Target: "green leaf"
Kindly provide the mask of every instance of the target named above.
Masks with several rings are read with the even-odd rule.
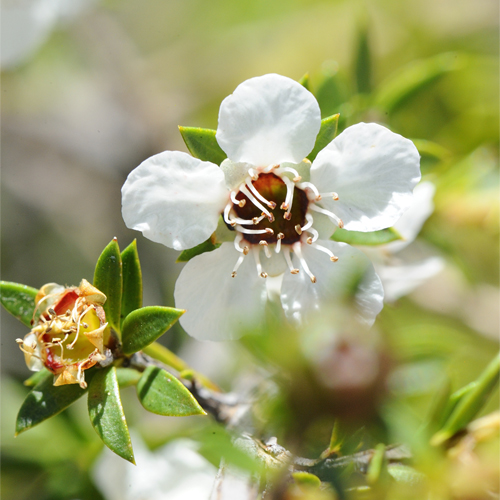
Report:
[[[399,70],[380,85],[375,100],[375,104],[387,112],[393,112],[420,91],[436,81],[449,72],[463,68],[467,63],[467,58],[463,55],[455,53],[444,53],[422,60],[413,61]]]
[[[193,377],[205,387],[216,392],[220,392],[220,388],[206,377],[198,372],[192,370],[184,360],[180,358],[164,346],[156,342],[154,342],[143,349],[144,353],[173,368],[179,372],[185,373],[189,371],[193,371]]]
[[[119,388],[115,366],[111,366],[100,370],[97,370],[89,386],[88,403],[88,410],[91,423],[97,433],[106,446],[119,456],[130,462],[135,464],[131,441],[120,397]]]
[[[142,375],[142,373],[132,368],[128,368],[118,367],[116,371],[117,378],[120,389],[122,389],[133,385],[137,385],[138,382]]]
[[[352,245],[369,246],[383,245],[394,241],[403,239],[401,235],[393,228],[387,228],[378,231],[370,232],[349,231],[344,229],[337,229],[331,238],[334,241],[347,243]]]
[[[327,67],[323,69],[324,77],[317,90],[316,97],[320,106],[322,117],[327,117],[340,111],[341,106],[348,101],[351,97],[350,87],[338,72],[338,65],[335,64],[329,68]]]
[[[137,385],[137,391],[138,397],[142,405],[150,412],[166,416],[176,416],[207,415],[201,407],[194,397],[184,385],[172,375],[164,370],[154,366],[149,366],[143,374]]]
[[[306,89],[310,91],[310,77],[309,73],[305,73],[299,81],[298,83],[299,83]]]
[[[204,242],[190,249],[182,251],[175,262],[186,262],[194,257],[203,253],[212,251],[220,247],[221,243],[214,243],[212,236]]]
[[[125,319],[123,323],[122,340],[124,354],[131,354],[140,350],[149,345],[166,332],[179,318],[185,311],[180,309],[157,306],[149,306],[131,312]]]
[[[469,384],[463,392],[444,425],[431,439],[431,444],[436,445],[442,444],[461,430],[465,428],[482,409],[487,399],[499,381],[500,367],[500,354],[498,354],[490,363],[483,372],[476,380],[474,384]]]
[[[120,315],[122,296],[122,264],[119,246],[115,237],[104,249],[97,262],[94,274],[94,286],[106,295],[107,299],[103,306],[106,315],[106,319],[116,332],[120,332]]]
[[[33,387],[43,380],[48,377],[53,377],[52,373],[47,370],[46,368],[42,368],[40,371],[36,372],[23,382],[23,384],[27,387]]]
[[[131,312],[142,307],[142,297],[143,293],[142,274],[137,248],[136,239],[121,253],[122,266],[123,286],[121,309],[121,320],[122,326],[125,317]]]
[[[25,285],[11,282],[0,281],[0,302],[7,311],[21,321],[26,327],[31,327],[31,322],[35,308],[35,298],[38,292],[38,290]]]
[[[46,378],[39,382],[28,394],[19,411],[16,422],[16,436],[23,432],[58,414],[84,395],[87,389],[82,389],[78,384],[74,384],[58,386],[53,386],[53,377],[49,373]],[[96,370],[93,369],[85,372],[86,379],[89,384]]]
[[[372,66],[368,32],[366,28],[359,33],[356,62],[355,63],[355,75],[356,85],[358,93],[370,94],[372,88],[372,77],[371,72]]]
[[[314,488],[319,488],[321,485],[321,481],[316,475],[302,471],[297,472],[292,472],[292,476],[296,484],[303,486]]]
[[[192,127],[187,127],[179,126],[179,130],[186,145],[190,153],[195,157],[203,161],[208,161],[220,165],[227,156],[220,147],[215,136],[216,130]]]
[[[316,139],[315,145],[311,153],[307,157],[310,161],[314,160],[319,152],[325,147],[335,138],[337,131],[338,124],[339,114],[335,114],[321,120],[321,127]]]

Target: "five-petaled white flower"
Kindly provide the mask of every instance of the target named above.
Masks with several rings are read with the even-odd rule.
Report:
[[[261,316],[268,296],[267,277],[281,276],[280,300],[288,318],[303,321],[309,313],[321,310],[354,288],[358,316],[370,324],[383,306],[383,288],[370,262],[360,250],[329,239],[337,227],[368,232],[392,226],[411,204],[413,188],[420,179],[419,155],[412,142],[379,125],[361,123],[347,128],[319,153],[312,164],[305,158],[313,149],[321,123],[320,108],[314,96],[300,84],[286,77],[270,74],[244,81],[221,103],[216,140],[228,157],[220,166],[194,158],[185,153],[166,151],[148,159],[130,173],[122,189],[122,213],[127,227],[141,231],[147,238],[178,250],[189,249],[206,240],[216,230],[220,214],[234,235],[234,243],[224,242],[219,248],[191,259],[182,270],[175,287],[175,305],[188,310],[179,321],[189,334],[200,340],[221,340],[237,338],[244,327]]]

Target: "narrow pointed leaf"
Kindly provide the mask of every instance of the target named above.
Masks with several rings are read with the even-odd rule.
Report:
[[[435,434],[431,440],[431,444],[435,445],[439,445],[443,443],[468,425],[482,409],[491,393],[496,386],[499,380],[500,368],[500,354],[498,354],[476,380],[474,385],[465,386],[470,387],[463,395],[456,404],[445,424],[441,430]]]
[[[216,392],[222,391],[219,387],[205,376],[191,369],[187,363],[165,347],[157,342],[154,342],[143,349],[144,353],[173,368],[179,372],[184,372],[192,371],[194,378],[205,387]]]
[[[179,318],[185,311],[180,309],[157,306],[149,306],[131,312],[125,319],[123,323],[122,337],[123,351],[126,354],[131,354],[140,350],[152,343],[167,331]]]
[[[38,290],[28,286],[12,282],[0,281],[0,302],[7,311],[21,321],[26,327],[31,327],[31,322],[35,308],[35,298],[38,292]]]
[[[307,157],[310,161],[314,160],[319,152],[325,147],[335,138],[337,131],[339,117],[339,113],[326,118],[322,119],[321,123],[321,127],[316,139],[315,145],[311,153]]]
[[[305,73],[301,79],[299,81],[300,84],[305,88],[310,91],[310,77],[309,73]]]
[[[355,76],[357,91],[360,93],[369,94],[372,89],[372,74],[371,76],[372,62],[371,53],[369,43],[369,37],[366,28],[359,33],[355,71]]]
[[[119,456],[130,462],[135,464],[131,441],[120,397],[119,388],[115,366],[111,366],[104,369],[97,370],[89,386],[88,403],[89,416],[93,427],[106,446]]]
[[[121,253],[123,282],[123,287],[121,309],[121,321],[122,325],[125,317],[131,312],[142,307],[143,286],[142,281],[142,273],[137,248],[136,239]]]
[[[208,161],[218,165],[220,165],[227,156],[220,147],[215,136],[216,130],[192,127],[188,127],[178,126],[183,139],[190,153],[195,157],[203,161]]]
[[[16,422],[16,435],[27,430],[56,415],[68,407],[86,393],[87,389],[83,389],[77,384],[58,386],[53,386],[53,375],[49,372],[46,377],[37,384],[28,394],[19,411]],[[95,369],[84,372],[87,383],[91,382]]]
[[[142,405],[150,412],[166,416],[179,416],[202,415],[206,414],[194,397],[184,385],[172,375],[164,370],[154,366],[149,366],[143,374],[137,386],[137,391],[138,397]]]
[[[369,246],[373,246],[386,244],[398,240],[402,239],[402,237],[396,229],[392,228],[387,228],[378,231],[368,232],[350,231],[343,229],[337,229],[331,238],[332,240],[347,243],[352,245]]]
[[[122,389],[137,384],[142,375],[142,373],[136,370],[131,368],[126,368],[120,367],[116,369],[116,373],[118,382],[120,389]]]
[[[211,237],[204,242],[190,249],[182,251],[175,262],[186,262],[196,256],[206,252],[212,251],[220,247],[221,243],[215,243],[213,237]]]
[[[120,315],[122,296],[122,264],[120,252],[117,240],[114,238],[104,249],[97,262],[94,275],[94,286],[106,295],[107,299],[103,306],[106,315],[106,319],[116,332],[120,332]]]
[[[39,372],[35,372],[27,379],[22,383],[27,387],[33,387],[43,380],[48,377],[53,377],[52,373],[49,372],[46,368],[42,368]]]
[[[436,81],[449,72],[464,68],[468,62],[468,58],[464,54],[452,53],[443,53],[426,59],[414,61],[405,66],[392,75],[378,87],[378,91],[375,97],[375,104],[384,110],[389,113],[394,111],[403,105],[412,97],[420,91]]]

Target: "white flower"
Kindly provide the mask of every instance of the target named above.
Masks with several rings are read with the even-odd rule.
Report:
[[[424,282],[442,270],[445,262],[423,243],[414,241],[425,222],[434,210],[433,199],[435,187],[431,182],[427,181],[419,184],[415,187],[413,201],[410,207],[393,226],[404,239],[375,247],[360,247],[372,261],[376,271],[381,279],[384,289],[384,301],[391,302],[412,291]]]
[[[365,255],[358,249],[329,239],[337,227],[360,231],[373,231],[392,226],[411,203],[413,188],[420,179],[419,155],[412,142],[379,125],[361,123],[346,129],[318,154],[312,165],[304,158],[313,148],[321,124],[320,109],[314,96],[297,82],[282,76],[271,74],[244,81],[221,105],[216,139],[228,157],[220,166],[193,158],[185,153],[167,151],[151,157],[131,172],[122,189],[123,217],[127,226],[143,232],[144,236],[178,250],[188,249],[204,241],[215,231],[221,214],[234,235],[234,242],[191,259],[182,270],[175,288],[175,305],[188,310],[180,322],[189,334],[200,340],[223,340],[241,336],[242,328],[258,321],[268,296],[268,283],[277,284],[266,277],[281,276],[280,297],[283,308],[288,317],[301,321],[311,312],[317,312],[355,288],[358,315],[370,324],[382,308],[383,290],[379,279]]]

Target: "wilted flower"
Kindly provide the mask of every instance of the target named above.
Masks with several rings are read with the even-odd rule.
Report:
[[[105,359],[104,351],[109,335],[109,331],[102,306],[106,300],[106,296],[87,281],[83,279],[79,286],[66,288],[54,283],[46,284],[40,289],[35,299],[36,306],[34,316],[39,315],[36,326],[24,338],[17,341],[25,355],[26,364],[31,371],[38,371],[45,367],[56,376],[54,383],[55,386],[78,383],[84,389],[87,385],[84,378],[84,371]]]
[[[186,331],[198,339],[221,340],[240,336],[238,328],[259,317],[268,295],[265,278],[281,276],[280,299],[286,315],[301,322],[308,311],[317,311],[330,300],[337,300],[349,291],[356,290],[356,304],[360,316],[371,323],[382,307],[383,293],[379,278],[362,252],[348,245],[328,240],[337,227],[360,231],[373,231],[391,226],[410,205],[413,188],[420,178],[419,155],[412,142],[379,125],[360,123],[345,130],[319,153],[312,164],[305,157],[313,149],[321,123],[320,109],[314,96],[301,85],[287,77],[271,74],[244,81],[221,105],[216,139],[228,157],[220,166],[194,158],[185,153],[167,151],[149,158],[130,174],[122,189],[123,218],[128,227],[139,230],[150,239],[178,250],[189,249],[203,242],[217,229],[220,213],[234,236],[234,244],[225,242],[217,249],[191,259],[181,272],[175,288],[176,306],[189,310],[180,320]]]

